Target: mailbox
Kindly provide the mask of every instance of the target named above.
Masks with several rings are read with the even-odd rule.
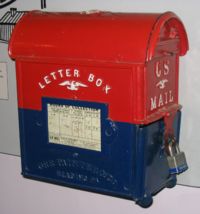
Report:
[[[20,133],[22,168],[23,176],[77,188],[134,200],[141,206],[149,206],[152,202],[152,196],[165,187],[173,187],[176,183],[176,175],[186,170],[187,166],[184,155],[178,148],[181,112],[181,107],[178,101],[178,95],[179,57],[185,54],[188,49],[188,42],[186,33],[183,25],[179,18],[172,12],[160,13],[120,13],[100,12],[60,13],[33,11],[24,15],[14,29],[9,44],[9,54],[16,62],[16,68]]]

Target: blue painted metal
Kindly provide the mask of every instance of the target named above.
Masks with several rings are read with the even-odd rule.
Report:
[[[43,98],[43,111],[19,109],[19,119],[21,143],[22,169],[22,174],[26,177],[30,177],[63,185],[121,197],[137,201],[140,205],[149,206],[152,200],[152,196],[164,187],[170,186],[170,182],[175,182],[176,176],[170,174],[166,155],[164,149],[164,124],[163,119],[147,125],[138,125],[127,123],[112,121],[107,118],[108,112],[108,106],[107,104],[78,101]],[[47,119],[47,113],[46,109],[47,103],[64,104],[96,108],[101,109],[101,122],[102,130],[101,134],[102,140],[102,148],[101,152],[69,146],[50,143],[48,142]],[[181,112],[179,111],[174,122],[174,128],[177,141],[179,138],[179,133]]]
[[[170,174],[179,174],[187,170],[188,168],[188,167],[184,162],[184,164],[176,168],[168,169],[170,170]]]

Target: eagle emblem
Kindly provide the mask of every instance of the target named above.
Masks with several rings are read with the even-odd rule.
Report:
[[[166,87],[166,83],[169,81],[166,79],[164,79],[160,81],[155,85],[161,89],[164,89]]]
[[[88,87],[88,86],[80,82],[72,80],[70,81],[71,80],[67,80],[59,84],[61,86],[67,86],[65,87],[69,90],[75,91],[79,90],[80,87]]]

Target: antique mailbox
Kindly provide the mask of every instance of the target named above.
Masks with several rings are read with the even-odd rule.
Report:
[[[134,200],[141,206],[149,206],[152,202],[152,196],[165,187],[173,187],[176,183],[176,175],[186,170],[187,166],[184,153],[179,150],[179,137],[181,110],[178,100],[179,57],[185,54],[188,49],[188,40],[183,24],[177,16],[171,12],[160,14],[93,12],[71,13],[53,13],[34,11],[24,15],[14,29],[9,45],[9,54],[16,62],[16,68],[22,165],[22,175],[28,177],[59,184]]]

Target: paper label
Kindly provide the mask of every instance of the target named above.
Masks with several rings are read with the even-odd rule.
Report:
[[[78,106],[66,105],[51,104],[47,104],[48,118],[48,126],[49,142],[52,143],[60,144],[77,147],[87,149],[98,151],[101,151],[101,110],[92,108]]]
[[[0,99],[8,99],[8,83],[7,74],[7,70],[6,63],[2,62],[0,62]]]

